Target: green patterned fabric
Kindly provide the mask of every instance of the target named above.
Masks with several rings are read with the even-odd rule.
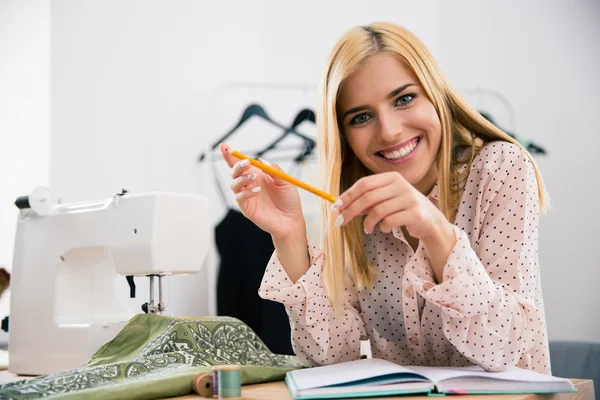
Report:
[[[191,381],[196,374],[202,372],[210,373],[213,365],[236,364],[242,365],[241,372],[242,384],[260,383],[284,379],[286,372],[304,367],[295,357],[273,354],[248,326],[237,319],[225,317],[204,317],[180,319],[150,314],[140,314],[131,319],[126,327],[111,341],[106,344],[83,366],[77,369],[0,385],[0,399],[31,399],[43,397],[54,399],[155,399],[192,393]]]

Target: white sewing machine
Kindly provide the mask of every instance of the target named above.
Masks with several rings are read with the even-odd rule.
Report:
[[[202,196],[168,193],[129,194],[125,191],[102,201],[54,205],[49,190],[39,187],[28,197],[20,197],[15,204],[21,209],[16,232],[14,258],[11,280],[11,304],[9,324],[9,372],[25,375],[47,374],[75,368],[85,363],[100,346],[112,339],[135,313],[121,299],[131,293],[116,293],[116,282],[127,277],[134,295],[133,276],[150,276],[150,302],[144,305],[144,311],[160,313],[165,309],[162,299],[161,277],[165,275],[196,273],[200,271],[209,243],[209,219],[207,198]],[[159,302],[154,304],[154,280],[157,276],[159,285]]]

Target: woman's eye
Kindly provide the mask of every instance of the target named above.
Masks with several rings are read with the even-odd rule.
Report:
[[[369,121],[372,118],[367,114],[363,114],[365,113],[361,114],[360,114],[354,117],[350,122],[351,125],[358,125],[363,124]]]
[[[403,106],[409,104],[416,96],[413,94],[406,94],[401,96],[397,99],[396,104],[398,106]]]

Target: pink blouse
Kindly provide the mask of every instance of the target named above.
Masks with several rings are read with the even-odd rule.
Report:
[[[310,248],[311,266],[304,276],[293,285],[275,254],[271,258],[258,293],[262,298],[284,303],[290,318],[293,346],[299,359],[309,366],[331,364],[358,359],[360,355],[360,341],[370,339],[373,357],[389,360],[402,365],[453,366],[479,365],[489,371],[502,370],[513,365],[549,374],[550,364],[538,259],[538,224],[539,206],[537,182],[532,164],[521,148],[507,142],[498,141],[487,144],[473,161],[454,225],[457,241],[443,269],[443,282],[437,285],[424,248],[420,243],[415,253],[399,228],[388,234],[375,230],[372,234],[364,236],[364,247],[368,260],[379,270],[372,286],[358,292],[350,277],[346,279],[343,312],[333,313],[321,277],[327,256],[314,246]],[[427,198],[437,205],[437,184]]]

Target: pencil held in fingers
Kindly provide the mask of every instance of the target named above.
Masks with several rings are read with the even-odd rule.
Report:
[[[261,160],[262,162],[255,160],[239,152],[228,149],[228,151],[235,157],[242,160],[248,160],[249,163],[268,174],[286,181],[294,185],[312,193],[332,203],[336,202],[336,197],[322,191],[296,179],[273,167],[268,164],[265,160]]]

